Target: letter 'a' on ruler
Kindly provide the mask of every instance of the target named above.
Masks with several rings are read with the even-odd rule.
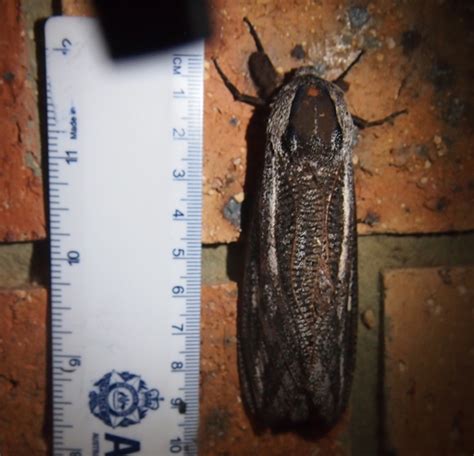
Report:
[[[143,59],[117,63],[109,60],[96,20],[88,18],[54,17],[46,22],[46,58],[51,269],[51,313],[53,428],[53,455],[73,456],[135,454],[154,456],[174,454],[197,455],[199,387],[201,209],[203,74],[203,43],[199,42]]]

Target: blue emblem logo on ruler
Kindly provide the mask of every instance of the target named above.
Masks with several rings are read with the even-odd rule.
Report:
[[[89,405],[91,413],[108,425],[114,428],[121,426],[125,427],[139,423],[146,415],[149,409],[154,410],[159,409],[159,402],[163,400],[157,389],[149,389],[140,376],[127,372],[118,372],[114,370],[104,375],[99,381],[94,384],[95,388],[89,394]]]

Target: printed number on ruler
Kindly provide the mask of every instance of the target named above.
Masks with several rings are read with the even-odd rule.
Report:
[[[51,259],[51,301],[53,429],[53,454],[68,456],[136,454],[146,455],[197,454],[197,432],[199,413],[200,277],[203,67],[203,43],[194,44],[145,60],[117,64],[110,61],[102,42],[96,21],[92,19],[56,17],[46,23],[47,98]]]

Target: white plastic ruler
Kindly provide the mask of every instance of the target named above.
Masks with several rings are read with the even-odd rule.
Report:
[[[196,454],[199,398],[199,359],[202,143],[203,67],[203,42],[145,58],[116,64],[109,59],[96,21],[88,18],[54,17],[46,23],[46,49],[51,259],[51,311],[53,423],[53,455],[73,456],[138,454],[143,455]]]

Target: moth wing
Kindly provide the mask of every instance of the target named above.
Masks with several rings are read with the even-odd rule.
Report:
[[[335,421],[345,407],[347,403],[355,360],[357,313],[357,256],[355,208],[352,165],[348,157],[341,165],[331,185],[324,185],[328,190],[324,197],[324,218],[321,222],[322,232],[319,234],[322,246],[318,268],[314,277],[320,277],[320,283],[316,280],[313,303],[315,311],[318,315],[316,329],[312,338],[312,348],[308,365],[311,370],[308,374],[308,381],[314,394],[314,401],[323,403],[319,407],[329,423]],[[329,289],[324,293],[321,277],[324,271],[324,280],[328,280]],[[315,176],[314,180],[316,187],[320,187],[318,180]],[[320,376],[320,371],[324,371],[324,376]]]
[[[271,213],[276,203],[273,197],[280,192],[271,186],[278,181],[268,174],[274,170],[269,166],[264,177],[264,183],[257,208],[255,212],[248,243],[248,252],[244,274],[244,280],[238,312],[238,331],[239,369],[244,402],[253,414],[268,424],[274,423],[306,421],[309,412],[306,392],[303,387],[305,372],[304,355],[299,348],[303,345],[304,341],[300,326],[294,322],[299,319],[293,300],[289,299],[282,286],[278,271],[275,271],[275,261],[280,261],[277,253],[281,246],[277,246],[272,223],[273,217]],[[295,201],[291,200],[287,204],[293,205]]]
[[[264,172],[262,189],[254,211],[249,234],[243,282],[239,299],[237,328],[238,332],[238,351],[240,382],[245,405],[254,416],[268,424],[285,420],[289,409],[293,407],[292,402],[301,364],[288,349],[294,345],[298,334],[287,334],[294,329],[287,321],[289,317],[281,288],[272,270],[274,262],[271,257],[275,250],[275,245],[272,239],[271,228],[268,224],[271,217],[269,212],[273,206],[271,182],[276,182],[272,174],[275,168],[267,166]]]
[[[254,414],[262,418],[266,423],[306,421],[312,415],[327,423],[337,418],[346,401],[346,382],[350,382],[353,363],[355,341],[346,341],[354,333],[356,300],[355,221],[351,192],[344,192],[352,186],[352,173],[347,181],[342,169],[328,186],[313,178],[302,180],[290,175],[282,179],[266,182],[277,182],[275,189],[270,186],[262,191],[260,208],[255,212],[254,222],[251,230],[242,299],[239,308],[239,363],[245,402]],[[321,188],[330,189],[322,193]]]

